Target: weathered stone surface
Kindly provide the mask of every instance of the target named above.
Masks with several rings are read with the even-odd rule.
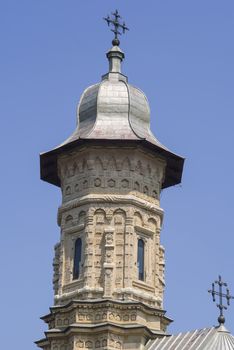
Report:
[[[146,97],[140,90],[128,84],[127,78],[120,73],[121,60],[124,56],[119,47],[114,47],[107,55],[110,65],[110,72],[103,77],[102,82],[85,90],[81,98],[78,110],[79,123],[75,131],[63,144],[52,150],[41,155],[41,179],[61,187],[62,195],[62,203],[58,210],[58,224],[61,229],[61,238],[55,249],[53,282],[54,286],[54,305],[50,310],[50,314],[42,318],[48,325],[49,330],[45,334],[45,338],[36,343],[44,350],[112,349],[142,350],[148,340],[165,335],[167,325],[172,321],[166,317],[163,309],[164,277],[164,249],[160,243],[160,234],[163,218],[163,211],[160,207],[160,189],[180,183],[184,159],[171,152],[154,137],[150,130],[150,112]]]
[[[111,349],[140,349],[144,340],[164,334],[170,320],[165,317],[163,309],[164,269],[164,250],[160,243],[160,233],[163,217],[163,211],[160,207],[160,192],[165,170],[165,162],[140,148],[136,149],[127,147],[120,149],[110,146],[105,148],[93,147],[77,149],[71,153],[65,153],[58,159],[58,166],[63,200],[58,212],[58,223],[61,228],[61,241],[55,246],[54,275],[55,306],[44,320],[49,324],[49,330],[46,334],[46,339],[37,344],[44,349],[48,348],[52,350],[92,348]],[[73,279],[74,249],[77,238],[82,240],[81,272],[78,279]],[[143,240],[145,245],[144,281],[138,279],[137,246],[139,238]]]

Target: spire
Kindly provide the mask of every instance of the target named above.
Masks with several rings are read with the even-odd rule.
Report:
[[[117,46],[113,46],[111,50],[110,49],[106,55],[108,59],[109,63],[109,73],[121,73],[121,63],[125,56],[124,57],[124,52]]]
[[[107,53],[107,57],[109,61],[109,72],[112,73],[121,73],[121,63],[125,56],[121,49],[119,47],[120,43],[119,36],[125,33],[125,31],[130,29],[125,25],[125,22],[121,23],[118,21],[122,18],[119,14],[117,9],[116,11],[112,13],[113,17],[111,19],[109,15],[103,19],[107,22],[108,26],[112,25],[113,27],[114,28],[110,30],[114,33],[114,38],[112,41],[113,48]],[[122,30],[122,34],[121,32],[120,30]]]

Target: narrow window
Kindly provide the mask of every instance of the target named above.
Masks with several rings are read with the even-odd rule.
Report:
[[[75,243],[75,247],[74,262],[73,275],[73,279],[78,279],[80,275],[81,256],[82,250],[82,243],[81,238],[78,238]]]
[[[138,273],[138,279],[143,281],[144,279],[144,245],[145,245],[143,240],[141,239],[139,239],[138,242],[138,252],[137,257]]]

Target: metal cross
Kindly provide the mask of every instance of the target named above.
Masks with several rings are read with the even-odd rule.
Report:
[[[221,277],[220,275],[218,281],[215,281],[215,283],[212,283],[212,290],[208,290],[208,292],[212,294],[213,300],[214,303],[216,300],[216,296],[220,297],[219,298],[219,304],[217,304],[218,309],[219,307],[220,313],[220,314],[218,318],[218,321],[220,325],[225,323],[225,319],[223,314],[223,310],[227,310],[227,305],[228,306],[230,305],[230,300],[233,299],[234,299],[234,297],[230,295],[230,292],[228,288],[227,287],[227,283],[223,282]],[[223,298],[226,298],[227,303],[226,307],[223,303]],[[215,288],[215,284],[218,284],[219,288],[219,291],[216,291]],[[226,293],[223,293],[223,287],[226,287]]]
[[[128,26],[127,28],[124,21],[122,24],[118,20],[122,18],[119,14],[117,9],[114,13],[111,13],[114,17],[112,20],[109,15],[103,19],[107,22],[108,26],[113,25],[113,27],[115,28],[110,30],[114,33],[115,37],[112,42],[113,46],[119,46],[120,42],[118,36],[119,35],[120,35],[124,34],[126,30],[129,30]],[[122,29],[122,34],[119,30],[120,29]]]

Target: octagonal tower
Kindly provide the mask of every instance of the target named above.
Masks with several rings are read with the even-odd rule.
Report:
[[[50,308],[50,313],[42,318],[48,325],[49,329],[45,333],[45,338],[37,342],[38,346],[45,350],[106,349],[143,349],[147,340],[165,335],[167,326],[171,320],[166,317],[163,309],[164,273],[164,249],[160,243],[160,233],[163,217],[163,211],[160,206],[160,193],[162,189],[180,183],[182,174],[184,159],[170,151],[157,140],[150,130],[150,108],[146,97],[142,91],[128,83],[127,77],[121,73],[121,63],[125,55],[116,44],[107,54],[109,62],[109,72],[103,76],[101,82],[86,89],[82,95],[77,110],[77,127],[71,136],[63,143],[51,151],[41,154],[41,179],[60,187],[62,192],[62,203],[58,211],[58,224],[61,229],[60,242],[55,246],[54,271],[54,306]]]

